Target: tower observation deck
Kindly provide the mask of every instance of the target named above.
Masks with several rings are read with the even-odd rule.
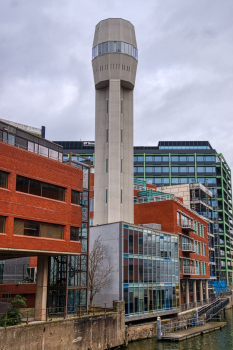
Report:
[[[135,82],[138,58],[138,53],[135,33],[133,25],[128,21],[121,19],[107,19],[98,23],[95,30],[92,52],[92,63],[95,87],[96,91],[95,102],[95,192],[94,202],[95,208],[94,224],[102,224],[120,221],[124,221],[133,223],[134,219],[133,186],[133,91]]]

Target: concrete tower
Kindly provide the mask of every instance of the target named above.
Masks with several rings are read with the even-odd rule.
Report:
[[[102,224],[120,221],[134,222],[133,183],[133,91],[135,83],[138,56],[136,39],[133,25],[128,21],[121,19],[109,19],[101,21],[97,25],[95,31],[92,54],[92,63],[96,93],[95,118],[95,165],[94,224]]]

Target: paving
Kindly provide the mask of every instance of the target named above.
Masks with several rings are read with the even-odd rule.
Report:
[[[162,336],[161,340],[166,341],[180,341],[184,340],[201,335],[207,333],[224,328],[226,326],[226,322],[208,322],[203,325],[177,331],[173,333],[166,333],[166,335]]]

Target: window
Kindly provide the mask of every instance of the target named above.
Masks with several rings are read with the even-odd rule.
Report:
[[[171,167],[171,171],[177,173],[179,172],[179,167]]]
[[[8,182],[8,173],[1,171],[0,172],[0,187],[3,188],[7,188]]]
[[[106,143],[108,143],[108,129],[106,129]]]
[[[17,175],[16,182],[16,191],[27,193],[52,199],[62,201],[66,200],[65,199],[65,189],[61,187],[31,179]]]
[[[121,159],[121,174],[123,171],[123,159]]]
[[[146,156],[145,159],[146,162],[152,162],[153,161],[153,157],[151,156]]]
[[[145,170],[147,172],[153,172],[154,170],[154,168],[152,167],[146,167]],[[160,169],[161,169],[161,168],[160,167]]]
[[[108,190],[106,188],[106,199],[105,197],[106,201],[106,205],[108,201]]]
[[[108,98],[106,101],[106,111],[108,115]]]
[[[161,173],[162,169],[161,167],[155,167],[154,170],[155,173]]]
[[[106,173],[108,173],[108,159],[106,159]]]
[[[94,210],[94,197],[90,198],[90,212],[93,212]]]
[[[181,213],[177,212],[177,225],[180,226],[180,214]]]
[[[0,233],[5,233],[5,217],[4,216],[0,216]]]
[[[14,235],[21,235],[39,237],[49,238],[56,239],[63,239],[64,233],[64,226],[34,221],[25,220],[19,219],[14,219]]]
[[[177,156],[171,156],[171,161],[174,162],[178,162],[179,161],[179,157]]]
[[[155,156],[154,159],[155,162],[161,162],[161,156]]]
[[[121,114],[123,114],[123,100],[121,100]]]
[[[81,228],[77,227],[70,227],[70,240],[73,241],[79,241],[79,233],[81,232]]]
[[[39,154],[44,156],[48,157],[48,148],[41,145],[39,145]]]
[[[121,129],[121,143],[123,143],[123,129]]]

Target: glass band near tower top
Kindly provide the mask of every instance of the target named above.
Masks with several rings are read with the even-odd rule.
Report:
[[[131,56],[138,60],[138,50],[132,45],[124,42],[118,41],[106,41],[108,42],[104,42],[97,45],[92,49],[92,59],[93,59],[98,56],[101,55],[109,53],[123,53]]]
[[[95,29],[94,39],[92,49],[92,62],[95,90],[95,182],[94,186],[95,190],[94,205],[95,209],[94,224],[99,225],[121,221],[133,223],[134,221],[133,184],[133,92],[135,83],[138,59],[138,53],[134,26],[128,21],[118,18],[109,18],[98,23]]]

